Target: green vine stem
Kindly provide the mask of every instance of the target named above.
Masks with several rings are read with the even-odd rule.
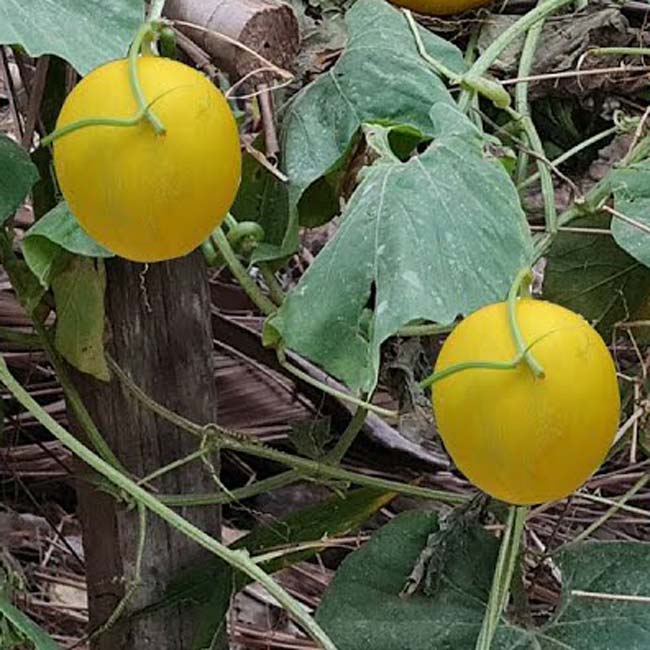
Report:
[[[158,468],[146,476],[137,481],[137,485],[146,485],[168,473],[176,470],[194,461],[202,458],[212,451],[210,448],[201,448],[181,458],[177,459],[168,464]]]
[[[496,107],[503,108],[510,104],[510,95],[497,81],[486,78],[481,75],[471,74],[471,68],[469,73],[461,75],[456,73],[428,53],[423,42],[417,25],[409,9],[402,9],[414,38],[418,51],[423,60],[440,76],[444,77],[452,83],[457,84],[463,89],[481,94],[491,100]]]
[[[202,243],[200,247],[204,260],[208,267],[217,267],[225,264],[223,257],[217,249],[211,237],[210,237]]]
[[[527,33],[520,58],[517,76],[519,78],[525,78],[530,74],[532,67],[536,50],[543,28],[546,18],[542,18],[533,25]],[[515,91],[515,107],[520,115],[530,117],[528,98],[529,82],[525,80],[516,84]],[[525,151],[520,151],[517,163],[517,167],[515,177],[517,183],[521,184],[527,175],[528,167],[528,153]],[[538,167],[543,164],[543,160],[538,160]],[[537,172],[541,174],[541,169]]]
[[[281,348],[277,348],[276,353],[279,364],[286,370],[299,379],[342,401],[364,408],[379,415],[389,417],[397,417],[398,413],[372,404],[349,393],[344,392],[330,386],[312,377],[292,364],[287,360],[285,352]]]
[[[629,55],[646,56],[650,55],[650,48],[646,47],[599,47],[599,48],[588,49],[584,56],[591,55],[601,56],[608,55]]]
[[[469,71],[468,75],[474,78],[481,77],[485,74],[500,55],[513,41],[526,32],[539,20],[547,16],[562,7],[569,4],[575,0],[546,0],[531,11],[527,13],[500,34],[480,56]],[[465,113],[468,109],[472,100],[473,91],[469,89],[464,89],[458,101],[459,108]]]
[[[283,304],[285,297],[285,293],[270,265],[266,262],[261,261],[257,263],[257,265],[268,288],[271,297],[276,305],[280,306]]]
[[[561,227],[566,225],[575,219],[586,215],[600,211],[601,207],[610,196],[612,192],[612,184],[611,175],[611,171],[586,194],[558,217],[558,225]],[[629,166],[643,159],[647,156],[647,150],[650,143],[650,138],[645,138],[640,141],[637,144],[625,159],[625,165]],[[537,259],[546,253],[552,242],[552,238],[544,237],[537,243],[535,253]]]
[[[164,7],[166,0],[151,0],[148,15],[147,17],[149,22],[158,20],[161,18]]]
[[[525,506],[518,506],[510,505],[507,523],[504,530],[488,602],[481,630],[475,648],[479,650],[489,650],[501,616],[507,604],[512,577],[519,554],[525,521],[529,508]]]
[[[527,346],[517,322],[516,313],[516,304],[518,295],[524,285],[529,286],[532,281],[532,271],[528,268],[523,268],[518,273],[510,289],[507,300],[508,304],[508,309],[509,323],[512,335],[515,340],[518,353],[523,356],[527,364],[537,379],[544,378],[545,374],[542,367],[534,356],[531,350]]]
[[[538,171],[541,181],[541,188],[544,205],[545,219],[546,229],[549,235],[553,236],[557,233],[558,227],[558,220],[555,202],[555,191],[550,170],[546,163],[546,155],[541,140],[533,122],[529,115],[523,115],[512,109],[507,108],[505,109],[512,118],[520,123],[521,127],[526,135],[532,150],[538,158]]]
[[[221,227],[212,231],[211,238],[222,256],[226,264],[253,303],[259,308],[261,312],[267,316],[274,314],[277,310],[277,306],[265,295],[250,276],[245,268],[241,263]]]
[[[80,442],[49,415],[42,408],[16,380],[8,369],[4,356],[0,356],[0,380],[22,406],[26,409],[56,438],[68,449],[99,474],[103,476],[138,503],[157,515],[174,528],[235,568],[261,584],[295,619],[314,640],[327,650],[337,650],[327,635],[308,613],[302,604],[297,601],[267,574],[256,565],[244,551],[230,549],[208,535],[175,512],[118,470],[111,466]]]
[[[336,465],[340,463],[358,435],[362,428],[368,412],[366,408],[362,407],[358,407],[354,415],[343,433],[332,450],[327,456],[327,461]]]
[[[129,74],[129,81],[139,110],[132,118],[92,117],[76,121],[52,132],[41,140],[40,146],[44,147],[49,145],[56,140],[78,130],[90,127],[100,126],[117,127],[131,127],[135,126],[145,119],[149,121],[157,135],[163,135],[167,130],[151,109],[152,105],[167,93],[160,96],[148,103],[144,94],[137,72],[137,61],[144,43],[153,38],[160,28],[159,23],[145,22],[140,28],[129,50],[128,58]]]
[[[142,563],[145,551],[147,526],[147,510],[143,505],[138,504],[139,525],[138,542],[136,552],[133,576],[130,581],[127,589],[108,619],[91,633],[87,638],[88,642],[93,641],[112,629],[124,614],[126,610],[142,584]]]
[[[162,502],[174,506],[190,506],[223,504],[242,500],[263,493],[273,491],[297,481],[305,477],[299,472],[293,469],[271,477],[258,481],[252,484],[226,492],[210,493],[199,495],[165,495],[159,497]],[[354,415],[332,451],[326,457],[325,462],[335,465],[339,464],[356,438],[362,427],[367,414],[367,409],[359,408]],[[204,452],[200,450],[183,459],[179,460],[163,469],[167,471],[180,464],[184,464],[201,456]],[[151,479],[152,475],[138,482],[141,484]],[[160,475],[161,469],[154,474]]]
[[[132,118],[123,118],[95,117],[79,120],[58,129],[44,137],[39,144],[42,147],[48,146],[56,140],[78,130],[90,127],[98,126],[119,127],[131,127],[137,125],[144,117],[144,112],[140,112]]]
[[[537,172],[541,180],[541,187],[547,231],[553,235],[557,232],[557,212],[555,202],[555,193],[551,171],[546,164],[546,155],[540,138],[531,116],[528,101],[529,81],[521,81],[515,87],[515,104],[518,115],[516,116],[527,137],[529,144],[537,155]],[[533,24],[527,34],[522,51],[517,75],[520,79],[527,77],[531,71],[535,53],[545,22],[545,16]],[[517,162],[516,177],[517,184],[523,182],[527,174],[528,168],[528,153],[520,150]]]
[[[143,42],[148,38],[152,37],[160,28],[160,24],[153,22],[146,22],[140,28],[129,50],[128,59],[130,84],[139,108],[139,112],[143,113],[151,124],[157,136],[162,135],[167,131],[162,123],[149,107],[141,85],[137,71],[137,64]]]
[[[510,370],[517,368],[522,362],[526,362],[533,373],[537,378],[543,378],[545,372],[532,353],[532,348],[542,340],[557,330],[552,330],[543,334],[527,345],[520,330],[516,316],[516,302],[518,294],[523,291],[524,283],[532,280],[532,271],[528,268],[523,268],[518,273],[509,291],[507,300],[509,324],[517,351],[516,357],[509,361],[470,361],[458,363],[436,372],[420,382],[419,386],[424,389],[449,376],[469,369]]]
[[[239,488],[232,489],[227,492],[223,491],[211,493],[193,494],[179,494],[157,495],[160,501],[172,507],[195,507],[200,506],[223,505],[244,500],[262,494],[276,490],[296,482],[303,478],[302,474],[295,470],[288,470],[276,475]]]
[[[226,492],[210,493],[199,495],[164,495],[159,497],[162,502],[174,506],[190,506],[224,504],[245,499],[264,493],[279,489],[302,479],[304,475],[293,469],[249,485]],[[335,466],[339,464],[356,438],[362,427],[367,413],[366,409],[359,408],[332,450],[324,461]],[[188,456],[183,462],[191,458]]]
[[[397,336],[404,337],[431,336],[450,332],[453,330],[454,324],[447,325],[443,325],[432,323],[426,323],[428,324],[408,325],[398,329]]]
[[[577,154],[602,140],[614,135],[621,130],[619,126],[614,126],[600,132],[576,145],[551,161],[550,166],[555,168],[562,164]],[[518,186],[520,190],[526,189],[535,183],[540,177],[539,170],[521,182]]]
[[[286,453],[253,441],[240,434],[228,431],[215,424],[200,425],[166,408],[145,393],[110,357],[108,362],[111,369],[124,386],[146,408],[190,434],[203,439],[206,435],[213,436],[217,444],[222,448],[262,458],[290,467],[310,477],[324,477],[345,482],[427,499],[439,500],[445,503],[458,504],[467,502],[467,497],[460,494],[426,488],[378,478],[361,475],[335,466]]]

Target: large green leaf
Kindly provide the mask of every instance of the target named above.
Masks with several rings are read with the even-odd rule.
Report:
[[[104,330],[105,322],[104,297],[106,282],[103,263],[100,259],[96,264],[93,259],[74,256],[66,269],[56,275],[52,282],[57,314],[55,344],[58,350],[68,362],[83,372],[90,374],[107,382],[110,377],[104,353]]]
[[[25,150],[3,134],[0,134],[0,223],[12,215],[24,200],[33,185],[38,180],[39,175],[28,154]]]
[[[543,292],[545,298],[563,305],[581,314],[588,320],[594,323],[601,333],[607,338],[614,324],[630,317],[639,307],[650,292],[650,271],[618,246],[609,235],[560,232],[547,256],[548,262],[545,274]],[[577,226],[603,228],[609,227],[609,217],[590,217],[573,223]]]
[[[612,219],[611,227],[614,238],[619,245],[633,257],[646,266],[650,268],[650,233],[643,231],[642,226],[650,230],[650,160],[646,160],[635,165],[612,172],[611,179],[615,200],[615,208],[626,216],[639,223],[641,227],[617,218]]]
[[[339,568],[317,611],[317,620],[329,635],[339,650],[469,650],[473,648],[479,631],[491,583],[491,575],[496,560],[497,540],[478,526],[468,527],[464,536],[456,538],[456,551],[441,568],[436,593],[429,597],[420,590],[406,598],[400,595],[418,561],[430,535],[439,529],[437,515],[430,513],[410,512],[401,515],[379,531],[368,544],[349,556]]]
[[[23,253],[26,263],[45,288],[47,288],[55,275],[60,270],[69,262],[70,254],[75,254],[90,257],[98,257],[105,258],[114,256],[87,235],[70,212],[65,202],[61,202],[35,223],[27,232],[23,242]]]
[[[55,2],[48,0],[1,0],[0,5],[0,44],[21,45],[30,55],[55,54],[68,61],[80,74],[85,74],[95,67],[109,60],[125,56],[128,46],[144,16],[144,3],[140,0],[59,0]]]
[[[334,66],[296,96],[284,116],[282,134],[284,166],[290,179],[290,197],[292,206],[296,206],[308,187],[342,164],[362,124],[373,122],[409,126],[426,135],[433,135],[428,111],[435,102],[452,103],[452,99],[442,82],[420,55],[405,15],[382,0],[358,0],[345,16],[350,39],[344,53]],[[424,29],[419,30],[428,53],[459,74],[465,69],[462,54],[455,46]],[[305,200],[304,218],[310,219],[311,203]]]
[[[558,650],[644,650],[650,647],[650,609],[646,603],[621,600],[610,600],[596,599],[575,595],[574,591],[602,594],[641,596],[650,597],[650,567],[647,560],[650,555],[650,544],[630,542],[592,542],[574,547],[569,547],[556,558],[562,575],[563,589],[562,605],[553,620],[541,630],[521,632],[516,635],[503,629],[495,650],[525,649]]]
[[[497,550],[497,540],[475,525],[458,528],[453,544],[454,553],[438,566],[436,589],[429,595],[424,588],[406,598],[399,595],[433,533],[438,530],[437,517],[431,513],[411,512],[402,515],[380,530],[369,543],[349,556],[340,567],[317,612],[317,619],[340,650],[470,650],[474,648],[483,617]],[[549,623],[540,628],[524,629],[503,619],[492,645],[494,650],[639,650],[650,647],[650,610],[646,603],[584,598],[574,592],[650,596],[650,567],[647,562],[650,544],[625,542],[592,542],[567,548],[554,558],[562,574],[563,594],[561,606]]]
[[[531,261],[531,240],[516,190],[500,163],[487,155],[483,136],[459,110],[440,102],[431,109],[432,131],[437,134],[425,152],[404,162],[390,155],[386,128],[375,126],[369,134],[370,142],[384,154],[368,171],[346,207],[338,232],[318,256],[266,329],[266,341],[271,342],[279,335],[287,345],[346,382],[352,389],[372,390],[377,378],[380,345],[403,325],[418,318],[445,324],[490,302],[504,299],[515,273]],[[374,314],[368,327],[367,306],[374,287]]]

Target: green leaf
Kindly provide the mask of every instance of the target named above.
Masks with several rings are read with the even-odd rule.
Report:
[[[58,274],[52,281],[52,285],[56,306],[57,318],[55,344],[58,350],[67,361],[81,371],[92,375],[101,380],[108,381],[110,377],[104,353],[104,297],[106,282],[103,262],[99,259],[96,266],[94,259],[75,256],[66,269]]]
[[[399,595],[438,526],[435,513],[410,512],[399,516],[383,528],[363,547],[346,558],[322,600],[316,616],[339,650],[462,650],[474,648],[483,618],[498,547],[498,541],[475,524],[459,529],[454,543],[455,552],[442,568],[435,593],[427,596],[422,588],[407,598]],[[577,596],[575,590],[594,593],[650,596],[649,544],[633,542],[590,542],[565,549],[554,558],[561,572],[563,588],[562,603],[550,622],[539,628],[525,629],[504,620],[499,627],[492,645],[493,650],[643,650],[650,647],[650,610],[646,603],[593,599]]]
[[[368,133],[369,145],[385,154],[369,169],[347,205],[339,229],[267,325],[266,341],[279,334],[287,345],[342,380],[351,388],[372,391],[377,379],[380,345],[407,323],[420,319],[448,325],[460,314],[467,314],[488,303],[504,299],[517,270],[531,262],[531,240],[516,190],[501,164],[484,153],[484,138],[465,116],[445,103],[436,103],[430,114],[438,135],[425,152],[404,162],[385,153],[390,151],[386,129],[376,126]],[[374,318],[368,328],[365,310],[374,288]]]
[[[0,44],[20,45],[32,56],[36,57],[45,54],[54,54],[66,60],[81,74],[85,74],[97,66],[109,60],[124,57],[131,41],[144,17],[143,2],[131,0],[59,0],[54,3],[49,0],[31,0],[26,4],[24,0],[4,0],[0,4]]]
[[[35,650],[61,650],[60,646],[54,642],[52,638],[10,602],[4,589],[0,589],[0,618],[4,617],[26,638],[34,644]]]
[[[588,320],[593,323],[604,337],[608,338],[615,323],[628,319],[635,312],[650,293],[650,271],[619,247],[610,236],[599,234],[594,235],[581,233],[561,232],[556,238],[547,256],[548,262],[545,273],[543,292],[545,298],[580,313]],[[575,221],[572,225],[584,227],[608,228],[610,219],[605,217],[596,218],[591,217]]]
[[[231,548],[244,548],[252,555],[258,555],[282,547],[333,538],[353,531],[394,498],[395,493],[384,493],[366,488],[349,493],[343,498],[336,495],[316,505],[304,509],[270,525],[258,527],[233,544]],[[235,574],[219,560],[213,560],[202,567],[198,567],[185,574],[180,582],[172,583],[171,592],[166,596],[178,598],[179,593],[191,594],[194,600],[205,604],[200,611],[197,632],[193,642],[193,650],[211,650],[221,631],[221,626],[227,612],[231,597],[251,582],[244,574]],[[273,573],[313,556],[319,549],[313,547],[282,554],[259,564],[268,573]]]
[[[18,209],[26,197],[31,188],[38,179],[39,175],[28,154],[25,150],[3,134],[0,134],[0,223],[2,223]],[[0,22],[0,31],[2,27]]]
[[[650,553],[650,544],[634,542],[590,542],[565,549],[555,559],[562,575],[563,591],[561,606],[549,624],[539,629],[527,630],[501,627],[494,644],[495,650],[638,650],[650,647],[650,610],[647,603],[587,598],[575,595],[574,591],[602,594],[642,596],[650,597],[650,570],[647,560]]]
[[[427,596],[420,590],[405,598],[400,595],[431,535],[439,530],[437,515],[432,513],[409,512],[401,515],[385,526],[363,547],[349,555],[339,568],[317,611],[316,618],[340,650],[461,650],[473,648],[480,628],[489,591],[498,548],[498,541],[477,525],[464,529],[465,533],[457,538],[456,551],[442,569],[435,595]]]
[[[285,241],[285,235],[294,231],[288,227],[289,221],[288,192],[285,184],[248,153],[244,153],[242,164],[242,181],[234,204],[231,209],[232,214],[240,221],[255,221],[263,227],[265,234],[264,242],[256,248],[251,257],[251,263],[274,260],[284,257],[296,247],[297,241]]]
[[[611,175],[616,210],[644,226],[650,230],[650,159],[623,169],[613,171]],[[633,257],[647,267],[650,267],[650,233],[646,232],[637,226],[617,218],[612,218],[611,227],[614,238],[617,244]]]
[[[364,488],[348,492],[345,496],[335,495],[314,506],[303,509],[269,525],[260,526],[232,544],[231,549],[245,549],[252,555],[258,555],[282,546],[295,545],[343,535],[357,529],[369,518],[393,499],[395,494]],[[184,571],[172,580],[163,599],[140,611],[137,615],[142,615],[181,602],[190,602],[201,606],[193,650],[208,648],[217,636],[217,628],[228,609],[232,595],[251,582],[244,574],[233,574],[231,568],[217,559],[212,558]],[[271,573],[282,569],[313,556],[320,549],[311,547],[280,555],[259,564],[266,571]]]
[[[23,241],[23,252],[25,261],[44,287],[48,288],[53,278],[70,261],[70,253],[90,257],[108,258],[114,255],[102,247],[89,237],[83,230],[70,212],[65,202],[61,202],[35,223],[27,232]]]
[[[282,134],[284,165],[290,180],[290,203],[295,208],[308,187],[343,164],[363,123],[377,123],[409,126],[425,135],[433,135],[428,113],[435,102],[454,102],[443,83],[419,54],[411,31],[404,14],[382,0],[358,0],[346,15],[345,20],[350,37],[344,53],[335,65],[297,95],[284,116]],[[420,27],[420,33],[429,54],[456,72],[462,73],[465,68],[461,52],[453,45]],[[300,210],[307,219],[312,206],[306,199]]]

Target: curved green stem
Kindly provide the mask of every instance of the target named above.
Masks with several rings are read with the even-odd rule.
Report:
[[[358,407],[354,415],[343,433],[332,450],[327,456],[327,461],[336,464],[340,463],[358,435],[362,428],[368,412],[366,408],[362,407]]]
[[[516,302],[518,293],[523,290],[523,282],[532,278],[531,270],[525,267],[517,275],[510,289],[507,300],[509,323],[512,334],[515,340],[517,355],[511,361],[470,361],[458,363],[433,373],[418,384],[423,389],[449,376],[464,371],[474,369],[499,370],[511,370],[517,368],[522,362],[526,362],[536,377],[541,378],[545,376],[544,370],[531,352],[532,348],[543,339],[558,330],[553,330],[546,332],[527,345],[524,340],[518,325],[516,317]]]
[[[565,5],[569,4],[575,0],[547,0],[523,16],[498,36],[476,61],[467,74],[471,77],[482,77],[505,49],[522,34],[538,21]],[[473,90],[464,89],[459,98],[458,105],[463,112],[467,111],[471,103]]]
[[[646,56],[650,55],[650,48],[646,47],[600,47],[587,50],[585,54],[590,55],[631,55]]]
[[[502,613],[507,604],[512,577],[519,554],[525,521],[529,508],[525,506],[517,506],[511,505],[509,510],[508,519],[503,535],[498,558],[494,573],[492,586],[483,623],[475,648],[479,650],[489,650]]]
[[[540,336],[532,342],[519,353],[510,361],[498,362],[500,361],[471,361],[458,363],[448,367],[443,370],[435,372],[417,384],[423,389],[428,387],[449,376],[463,371],[475,369],[498,370],[511,370],[517,368],[524,360],[526,355],[535,345],[548,336],[558,330],[552,330]]]
[[[516,308],[517,296],[524,283],[530,283],[532,280],[532,271],[528,268],[523,268],[518,273],[510,289],[507,300],[508,304],[508,309],[509,323],[512,335],[515,340],[518,353],[522,356],[533,373],[538,378],[544,378],[545,374],[544,370],[527,346],[517,322],[516,313]]]
[[[67,448],[94,470],[126,493],[138,503],[159,516],[173,527],[235,568],[261,584],[296,620],[314,640],[327,650],[337,650],[327,635],[308,613],[305,608],[267,574],[252,561],[246,552],[231,550],[179,515],[129,478],[104,461],[79,441],[48,414],[43,409],[15,379],[8,368],[4,357],[0,355],[0,380],[22,406],[28,410],[39,422]]]
[[[511,370],[516,368],[524,357],[519,355],[512,360],[503,362],[495,361],[471,361],[458,363],[448,367],[443,370],[435,372],[417,384],[424,389],[439,381],[459,372],[475,369],[498,370]]]
[[[147,17],[148,21],[152,21],[157,20],[161,18],[164,7],[166,0],[151,0],[148,15]]]
[[[542,196],[543,198],[546,230],[552,236],[556,235],[558,228],[558,222],[557,211],[555,201],[555,190],[550,170],[546,163],[546,156],[541,139],[533,122],[530,115],[522,115],[516,111],[506,108],[509,115],[519,122],[527,138],[531,148],[538,158],[538,171],[540,175]]]
[[[138,112],[134,117],[128,118],[92,117],[76,121],[58,129],[45,137],[41,141],[40,146],[46,146],[50,144],[54,141],[68,134],[81,129],[96,126],[121,127],[134,127],[147,117],[147,110],[166,95],[178,89],[178,87],[167,90],[156,97],[143,109]]]
[[[510,95],[499,82],[479,75],[469,73],[462,75],[455,72],[433,57],[427,52],[423,42],[417,25],[409,9],[402,9],[414,38],[419,53],[422,58],[438,75],[447,79],[451,82],[460,85],[463,89],[481,94],[491,100],[496,107],[503,108],[510,104]]]
[[[276,305],[280,306],[283,304],[285,297],[285,293],[269,264],[266,262],[259,261],[257,265],[267,286],[272,299]]]
[[[531,71],[537,47],[546,18],[542,18],[531,27],[526,37],[520,58],[517,76],[519,78],[527,77]],[[516,84],[515,93],[515,107],[519,114],[523,116],[530,116],[528,97],[529,82],[525,80]],[[528,167],[528,153],[525,151],[520,151],[517,162],[517,167],[515,177],[517,183],[520,184],[526,178]],[[543,160],[538,160],[538,168],[543,164]],[[542,173],[540,168],[538,173]]]
[[[267,316],[271,315],[277,311],[277,307],[260,289],[248,273],[237,257],[221,227],[213,231],[211,237],[225,261],[231,272],[237,280],[253,303]]]
[[[285,352],[278,348],[276,351],[278,361],[282,367],[295,376],[305,382],[342,401],[364,408],[377,414],[388,417],[396,417],[398,413],[372,404],[355,396],[332,387],[312,377],[289,362],[286,358]]]
[[[551,167],[555,168],[587,148],[608,137],[614,135],[620,131],[620,127],[614,126],[598,133],[566,151],[555,159],[551,161]],[[539,170],[517,185],[522,190],[534,184],[540,177]]]
[[[202,439],[207,435],[211,435],[221,448],[261,458],[293,468],[303,474],[313,477],[324,477],[378,489],[397,492],[402,494],[454,504],[465,503],[468,498],[464,495],[421,487],[359,474],[335,466],[286,453],[251,440],[240,434],[228,431],[214,424],[200,425],[168,409],[149,396],[109,357],[108,364],[120,381],[143,406],[184,431]]]
[[[236,502],[279,489],[300,480],[303,476],[300,472],[292,469],[242,487],[233,489],[227,492],[223,491],[213,493],[157,495],[160,501],[172,507],[188,507],[214,505],[222,505]]]
[[[60,138],[73,132],[84,128],[96,126],[123,127],[131,127],[136,125],[141,121],[143,114],[139,113],[132,118],[102,118],[100,117],[88,118],[76,121],[58,129],[44,137],[40,142],[40,146],[45,147]]]
[[[164,503],[171,506],[191,506],[224,504],[242,500],[263,493],[275,490],[300,480],[304,475],[293,469],[240,488],[233,489],[227,492],[207,493],[196,495],[159,495],[159,499]],[[333,449],[327,456],[325,460],[333,465],[338,465],[362,428],[367,413],[367,409],[359,408],[351,420]],[[196,454],[195,454],[175,463],[192,461]],[[151,475],[145,479],[141,479],[140,484],[151,479]],[[165,469],[171,469],[170,465]],[[155,473],[159,475],[160,471]]]
[[[129,50],[128,58],[129,72],[129,79],[131,87],[140,111],[144,114],[152,126],[157,135],[163,135],[166,131],[165,127],[149,107],[141,85],[137,71],[137,63],[141,48],[145,40],[151,36],[157,29],[154,23],[146,22],[140,28]]]
[[[396,335],[402,337],[431,336],[451,332],[456,324],[443,325],[432,323],[427,324],[411,325],[407,325],[399,329]]]
[[[222,266],[225,262],[222,255],[220,253],[216,248],[214,243],[211,237],[201,244],[200,248],[206,264],[210,267]]]

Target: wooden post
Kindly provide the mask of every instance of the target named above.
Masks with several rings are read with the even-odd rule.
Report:
[[[204,29],[197,29],[181,26],[181,30],[186,33],[212,57],[217,65],[227,73],[233,81],[240,79],[253,71],[264,67],[260,60],[211,32],[216,32],[224,35],[257,53],[280,68],[286,68],[292,65],[299,48],[299,25],[293,10],[288,4],[274,0],[167,0],[165,7],[165,16],[198,25]],[[265,79],[264,75],[255,75],[255,83],[259,84]],[[271,74],[270,79],[278,79]]]
[[[178,260],[146,266],[117,259],[107,262],[107,309],[109,332],[108,349],[115,360],[145,391],[170,408],[197,421],[210,422],[216,420],[216,391],[213,369],[213,353],[207,273],[199,252]],[[84,531],[84,545],[88,585],[91,630],[102,624],[109,617],[134,578],[139,532],[137,510],[92,487],[82,476],[79,485],[79,513]],[[200,442],[143,409],[115,380],[107,384],[77,374],[77,384],[90,413],[116,455],[135,477],[143,476],[198,449]],[[169,578],[181,567],[189,565],[205,555],[196,545],[150,514],[147,518],[146,540],[142,562],[141,583],[127,613],[151,603],[163,593]],[[172,608],[130,621],[123,617],[114,628],[98,637],[92,645],[93,650],[189,650],[192,636],[192,621],[189,612],[181,607]],[[152,484],[163,493],[189,493],[216,490],[216,485],[199,460],[170,473]],[[182,515],[214,536],[219,536],[220,510],[216,507],[186,509]]]
[[[206,271],[200,253],[196,253],[175,261],[144,266],[117,259],[107,262],[107,314],[110,340],[107,347],[115,360],[148,394],[171,409],[194,420],[206,422],[216,421],[216,388],[214,379],[210,303]],[[81,479],[79,483],[79,513],[83,528],[91,630],[105,623],[134,579],[139,537],[138,513]],[[114,380],[109,385],[77,374],[77,385],[95,422],[118,458],[134,476],[140,477],[196,451],[200,443],[145,410]],[[300,44],[298,22],[290,6],[274,0],[167,0],[166,15],[226,34],[283,68],[293,60]],[[190,613],[179,605],[143,618],[122,618],[115,627],[96,638],[91,650],[191,650],[193,620]],[[126,614],[156,601],[163,593],[169,578],[180,568],[198,560],[204,553],[157,518],[148,516],[140,584]],[[188,31],[234,82],[260,66],[259,58],[242,54],[242,50],[201,30]],[[162,493],[195,493],[216,491],[214,479],[198,460],[153,482]],[[215,537],[219,535],[220,511],[218,507],[186,509],[182,514]]]

